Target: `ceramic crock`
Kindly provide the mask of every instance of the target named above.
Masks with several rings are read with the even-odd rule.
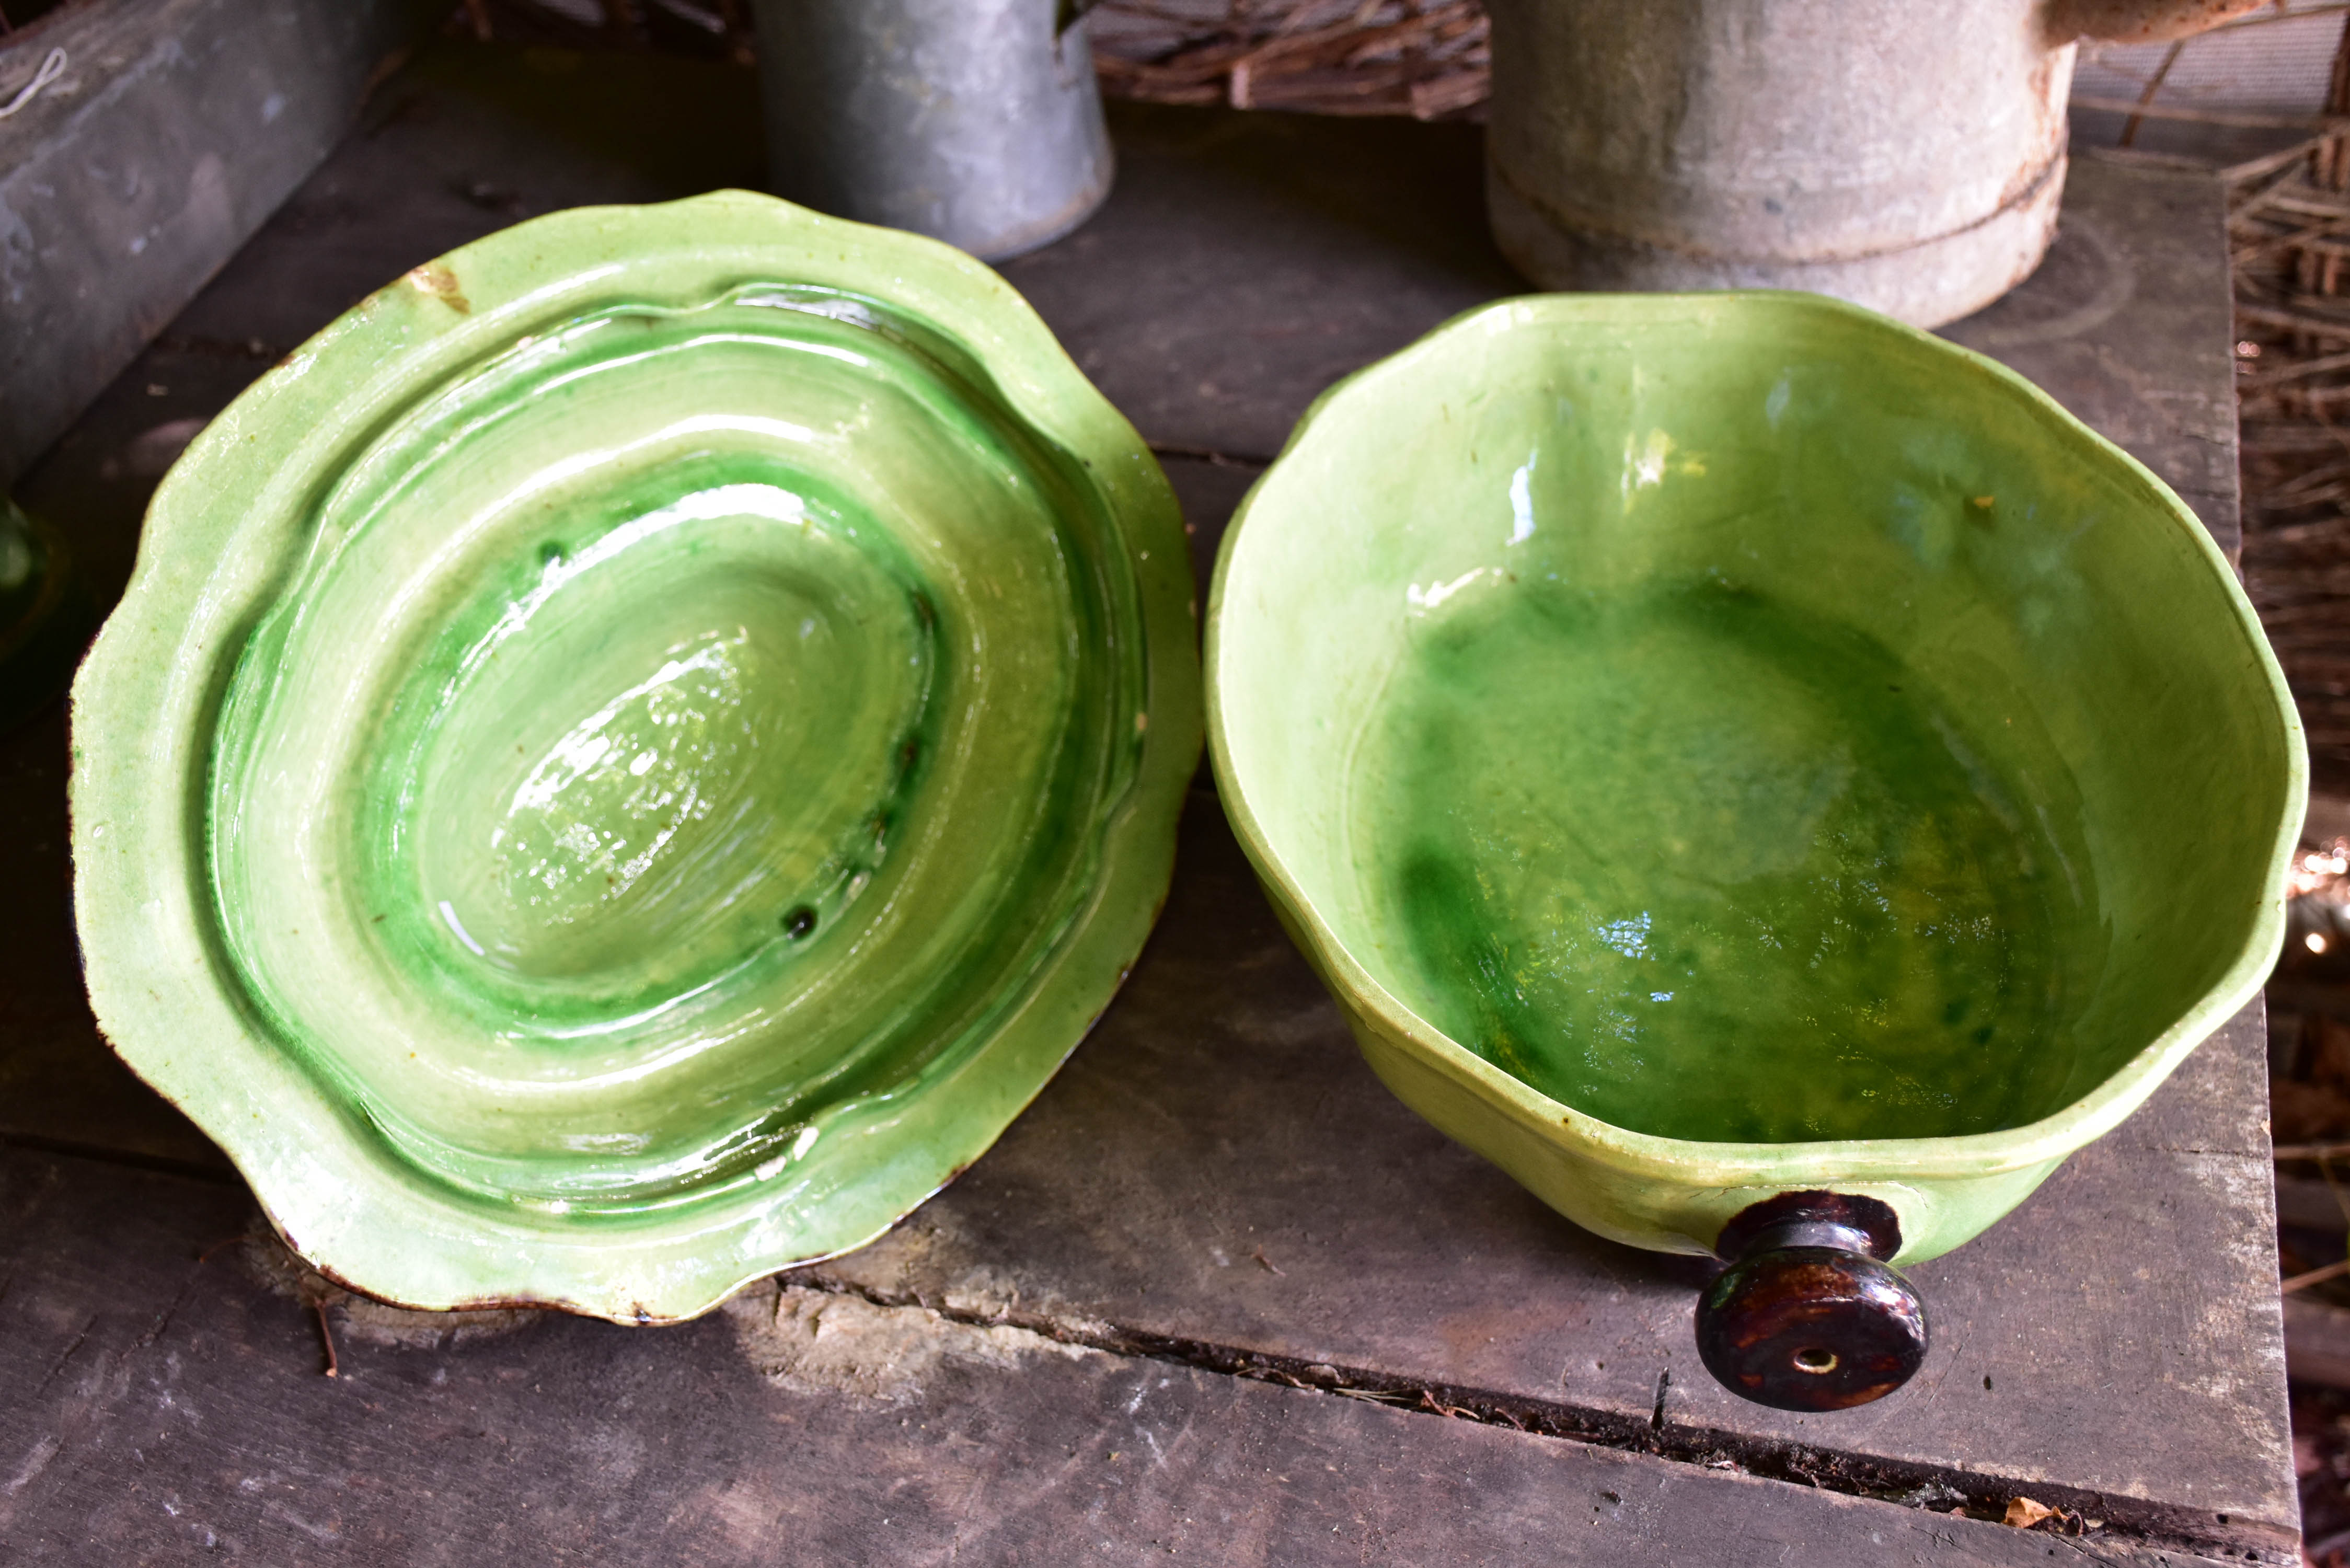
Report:
[[[423,1308],[528,1301],[635,1323],[691,1315],[762,1273],[864,1242],[978,1157],[1038,1090],[1108,1001],[1156,918],[1201,732],[1191,580],[1180,513],[1149,452],[1000,277],[943,244],[827,218],[764,196],[726,192],[660,207],[578,209],[518,226],[419,268],[365,300],[244,394],[192,443],[155,495],[133,581],[76,682],[71,792],[78,920],[97,1018],[120,1054],[228,1151],[289,1243],[324,1272],[373,1295]]]
[[[1898,1386],[1924,1353],[1923,1310],[1893,1267],[1955,1248],[2014,1207],[2072,1152],[2113,1128],[2260,985],[2282,932],[2282,878],[2305,794],[2303,741],[2289,696],[2233,572],[2180,501],[2143,468],[2006,369],[1881,317],[1816,296],[1755,294],[1526,297],[1473,311],[1325,394],[1238,511],[1220,556],[1207,638],[1211,749],[1225,806],[1278,911],[1341,1005],[1371,1066],[1401,1099],[1586,1228],[1637,1247],[1765,1260],[1716,1282],[1700,1329],[1709,1365],[1742,1393],[1801,1408],[1853,1404]]]

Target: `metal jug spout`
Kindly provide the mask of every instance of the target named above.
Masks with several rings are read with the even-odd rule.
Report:
[[[2138,43],[2172,41],[2192,36],[2263,8],[2270,0],[2050,0],[2043,24],[2043,35],[2052,48],[2083,38],[2102,42]]]

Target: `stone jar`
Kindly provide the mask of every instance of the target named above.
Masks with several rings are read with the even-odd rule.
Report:
[[[1542,287],[1571,290],[1804,289],[1836,296],[1924,327],[1980,309],[2033,271],[2052,241],[2066,165],[2066,103],[2078,39],[2147,41],[2181,37],[2259,7],[2259,0],[1491,0],[1493,89],[1487,146],[1492,227],[1505,256]]]

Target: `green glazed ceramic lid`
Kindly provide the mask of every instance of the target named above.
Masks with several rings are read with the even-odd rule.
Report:
[[[505,231],[417,270],[363,302],[250,389],[195,441],[156,495],[134,580],[75,685],[76,907],[97,1016],[121,1054],[228,1150],[289,1242],[323,1271],[369,1293],[420,1307],[531,1301],[636,1323],[694,1314],[761,1273],[863,1243],[977,1158],[1034,1096],[1106,1004],[1143,942],[1170,878],[1177,811],[1201,739],[1188,558],[1176,504],[1149,452],[1002,279],[945,245],[733,192],[660,207],[574,210]]]

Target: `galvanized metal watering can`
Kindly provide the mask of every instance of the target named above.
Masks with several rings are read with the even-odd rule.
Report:
[[[2053,239],[2066,164],[2066,103],[2078,39],[2143,41],[2181,37],[2258,7],[2260,0],[1975,0],[1929,5],[1893,0],[1492,0],[1493,93],[1488,142],[1489,202],[1495,238],[1513,265],[1543,287],[1582,290],[1776,287],[1827,293],[1926,327],[1954,319],[1990,303],[2033,270]]]
[[[1049,243],[1081,223],[1108,193],[1114,166],[1078,5],[1053,0],[759,0],[759,47],[773,185],[779,194],[824,212],[940,238],[987,260],[1003,259]]]

